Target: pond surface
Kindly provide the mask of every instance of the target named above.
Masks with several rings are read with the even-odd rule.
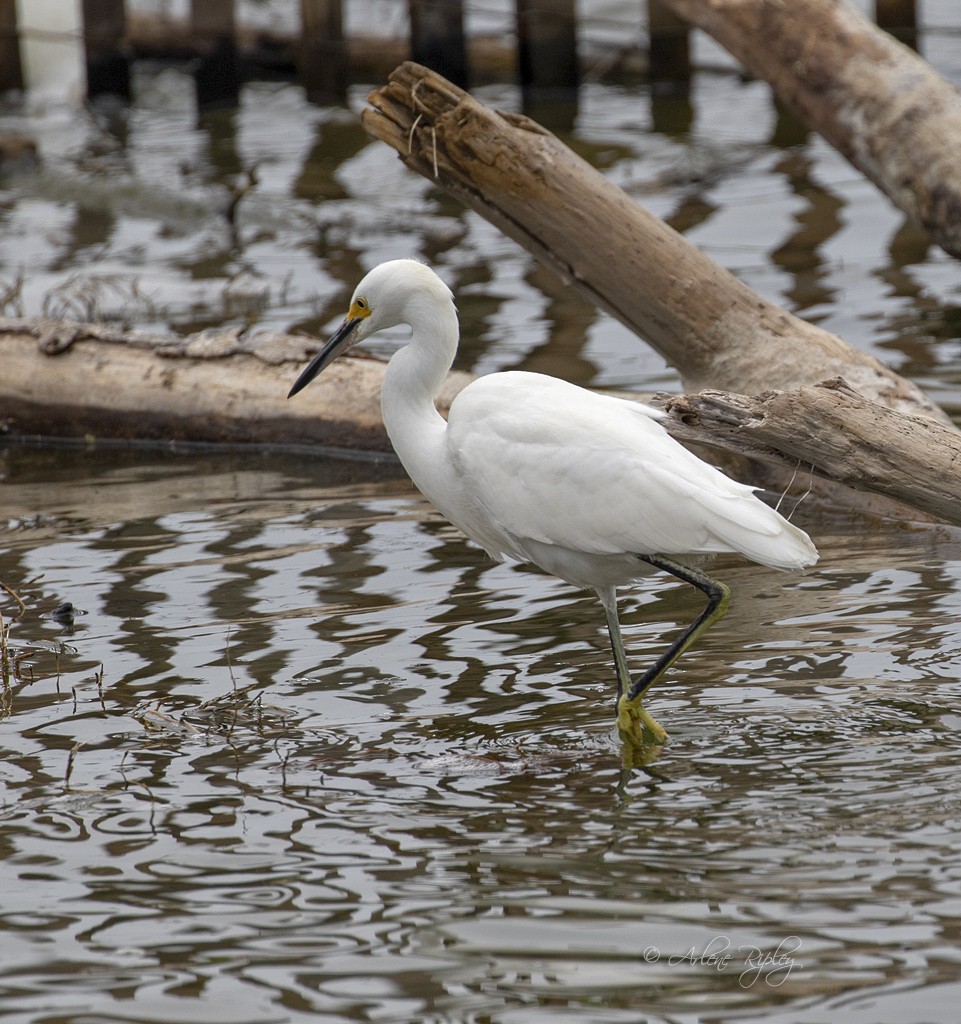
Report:
[[[3,783],[2,1019],[18,1021],[601,1020],[949,1020],[959,991],[961,692],[961,545],[955,531],[813,519],[823,561],[799,578],[732,563],[722,572],[736,594],[732,612],[651,696],[672,740],[648,769],[623,772],[612,726],[613,677],[599,605],[551,578],[487,563],[388,468],[245,455],[131,457],[130,453],[7,449],[0,579],[19,585],[24,611],[5,606],[9,630],[0,770]],[[647,578],[624,603],[630,656],[644,664],[698,604],[686,588]],[[66,601],[77,609],[70,624],[49,615]]]
[[[961,532],[945,527],[865,519],[805,498],[793,517],[819,545],[821,563],[799,576],[724,560],[715,569],[733,588],[733,609],[651,694],[650,707],[672,738],[649,766],[625,771],[613,727],[613,670],[598,602],[542,574],[490,564],[420,498],[396,464],[260,451],[53,446],[7,440],[0,449],[0,600],[6,655],[0,662],[0,1020],[18,1024],[350,1022],[854,1022],[955,1022],[961,993]],[[252,83],[239,111],[197,116],[182,71],[141,68],[134,108],[83,115],[52,102],[5,107],[0,127],[36,136],[44,160],[0,178],[0,276],[7,312],[105,316],[145,328],[181,332],[236,323],[326,333],[364,269],[394,255],[423,256],[456,288],[463,326],[462,369],[540,369],[591,385],[678,389],[676,375],[621,327],[573,297],[513,245],[365,138],[355,119],[368,88],[356,87],[349,108],[312,108],[293,85]],[[644,85],[588,83],[564,135],[630,193],[767,296],[839,333],[925,386],[954,416],[961,414],[959,265],[935,249],[829,148],[775,111],[765,87],[720,69],[697,78],[689,101],[651,98]],[[625,636],[632,665],[644,666],[701,604],[688,587],[651,575],[623,596]],[[961,82],[961,19],[947,3],[927,5],[923,49],[941,71]],[[233,186],[253,164],[259,179],[230,226],[223,214]],[[515,89],[479,89],[488,103],[518,109]]]

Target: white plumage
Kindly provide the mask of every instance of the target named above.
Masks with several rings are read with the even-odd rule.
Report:
[[[615,582],[628,582],[638,553],[677,554],[739,552],[758,562],[781,568],[795,568],[811,562],[812,548],[806,536],[757,499],[751,488],[731,480],[675,442],[658,421],[663,415],[649,406],[596,394],[548,376],[512,371],[478,379],[455,399],[450,410],[446,449],[465,486],[485,515],[523,545],[528,539],[592,555],[628,555],[626,574]],[[595,579],[571,579],[561,571],[560,576],[577,585],[595,585]]]
[[[594,588],[605,607],[618,671],[620,731],[627,741],[640,744],[642,724],[660,741],[666,735],[640,705],[643,692],[727,606],[727,589],[682,561],[685,556],[733,552],[770,567],[794,569],[814,564],[818,553],[807,535],[758,499],[749,486],[735,482],[674,441],[659,422],[663,414],[645,405],[597,394],[545,375],[522,372],[497,373],[475,380],[454,399],[446,422],[434,407],[434,398],[455,357],[459,334],[452,293],[430,268],[411,260],[395,260],[376,267],[358,284],[345,323],[299,377],[290,394],[295,394],[344,349],[383,329],[406,323],[413,329],[410,342],[394,354],[386,371],[382,391],[383,419],[392,444],[415,484],[449,520],[496,559],[531,562],[578,587]],[[617,623],[614,588],[649,571],[648,564],[670,571],[705,591],[710,601],[704,613],[647,673],[631,685]]]

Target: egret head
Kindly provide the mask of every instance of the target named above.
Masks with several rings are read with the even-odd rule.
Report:
[[[432,295],[452,301],[450,290],[430,268],[414,260],[400,259],[380,264],[367,273],[355,289],[346,317],[332,337],[302,372],[288,394],[288,398],[298,393],[341,353],[379,331],[409,322],[411,302],[423,295]]]

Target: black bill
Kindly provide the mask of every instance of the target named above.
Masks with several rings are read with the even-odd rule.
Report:
[[[293,397],[305,387],[343,351],[350,345],[354,332],[362,321],[360,317],[345,319],[335,333],[302,372],[288,393],[288,398]]]

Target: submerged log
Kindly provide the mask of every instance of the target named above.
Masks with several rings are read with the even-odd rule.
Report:
[[[716,388],[747,394],[789,389],[840,376],[866,397],[902,411],[944,419],[943,413],[919,388],[834,335],[791,314],[760,296],[659,219],[647,212],[549,132],[526,117],[494,111],[424,67],[406,61],[393,72],[388,85],[372,93],[361,122],[369,133],[394,147],[405,164],[434,181],[511,236],[586,297],[645,339],[680,373],[686,389]]]
[[[203,332],[185,340],[70,321],[0,318],[0,431],[6,434],[82,438],[93,444],[101,437],[162,442],[243,443],[291,448],[308,446],[373,453],[390,451],[381,417],[379,397],[385,363],[370,357],[346,356],[332,364],[311,386],[310,401],[288,402],[285,393],[319,345],[314,339],[266,332],[247,337],[236,330]],[[864,398],[837,380],[753,397],[713,390],[691,395],[636,396],[666,411],[665,427],[681,442],[788,469],[807,487],[813,477],[843,485],[845,505],[903,518],[935,517],[961,527],[961,433],[927,416],[906,416]],[[445,413],[457,392],[472,379],[467,373],[452,372],[437,403]],[[849,487],[882,500],[849,501]]]
[[[787,3],[764,0],[662,0],[673,12],[712,36],[755,75],[771,84],[780,99],[880,188],[902,210],[925,227],[945,252],[961,258],[961,94],[918,54],[876,26],[847,3],[836,0],[791,0]]]

